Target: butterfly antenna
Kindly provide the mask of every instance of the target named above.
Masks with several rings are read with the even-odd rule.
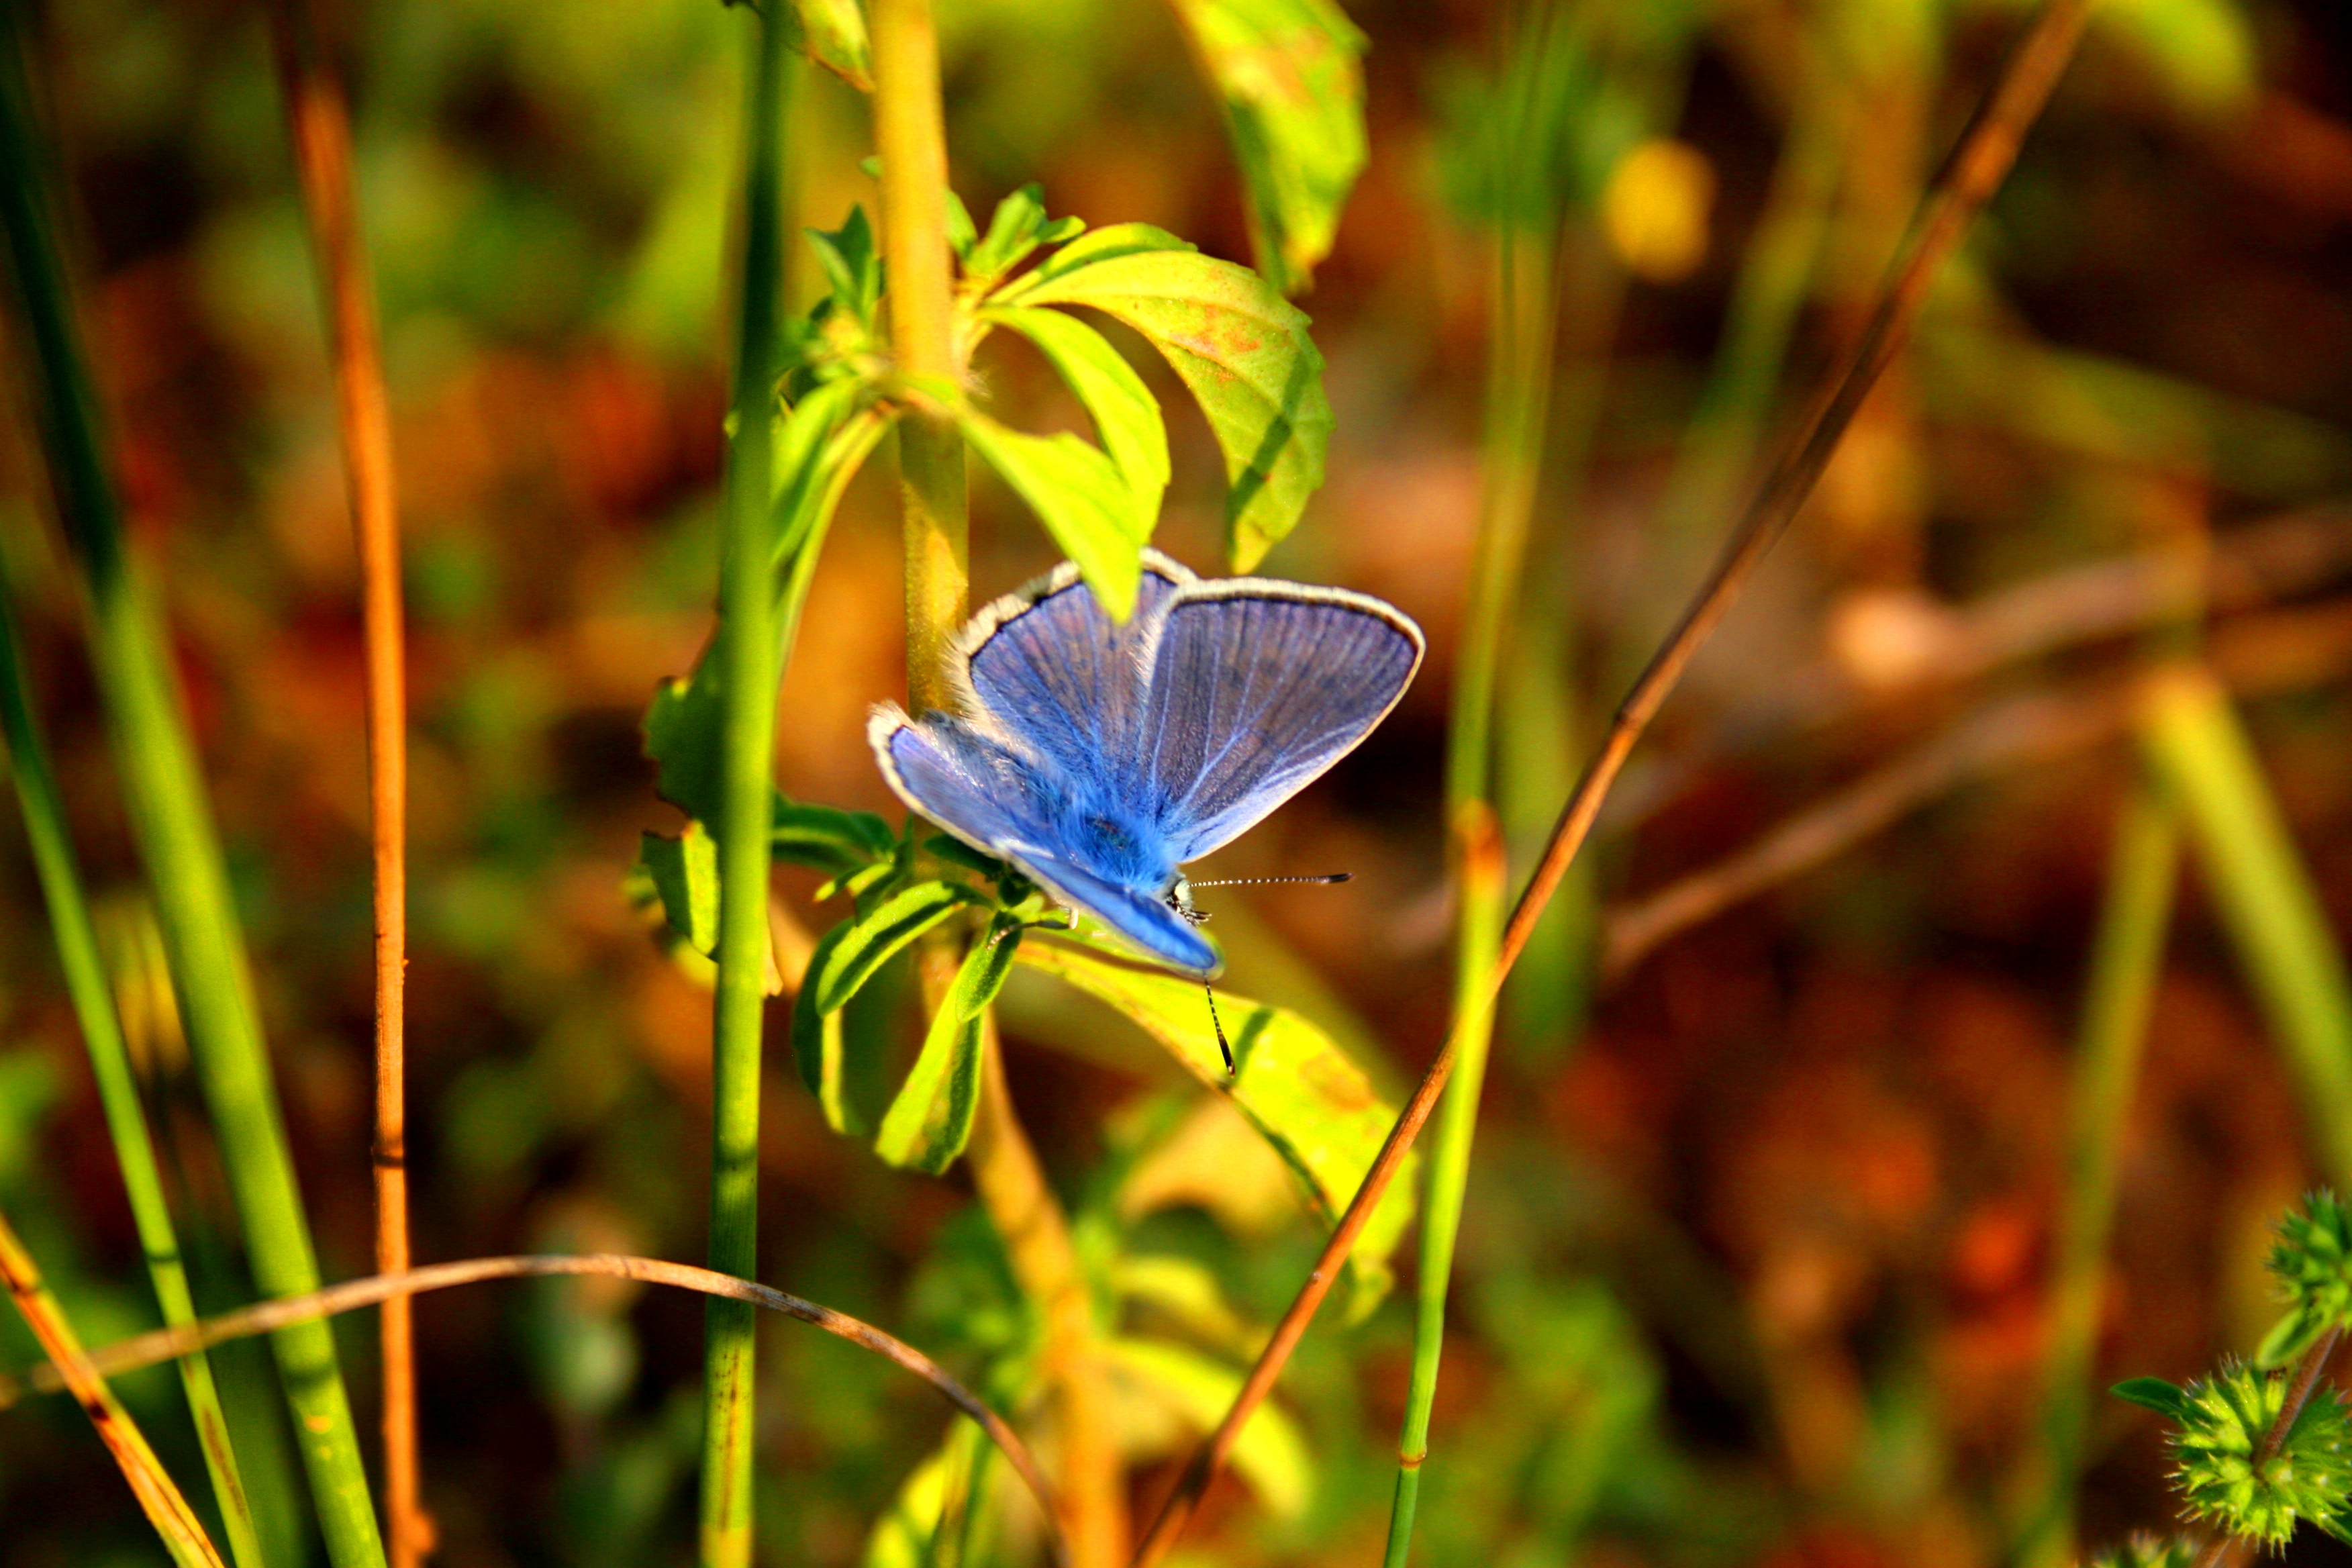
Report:
[[[1213,987],[1204,980],[1203,987],[1216,1037],[1228,1077],[1234,1077],[1236,1070],[1232,1050],[1217,1011]]]
[[[1307,876],[1287,876],[1224,879],[1189,882],[1189,887],[1193,889],[1229,886],[1292,883],[1331,885],[1351,880],[1352,872],[1342,872]]]

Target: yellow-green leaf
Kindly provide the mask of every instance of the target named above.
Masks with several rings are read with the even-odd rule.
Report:
[[[1398,1108],[1380,1097],[1360,1068],[1307,1020],[1286,1009],[1220,992],[1217,1003],[1234,1052],[1236,1073],[1227,1079],[1199,982],[1110,962],[1061,942],[1041,940],[1024,944],[1018,962],[1064,980],[1105,1002],[1139,1026],[1204,1084],[1224,1093],[1298,1178],[1317,1218],[1330,1225],[1349,1202],[1393,1123]],[[1414,1155],[1392,1181],[1358,1240],[1350,1262],[1358,1276],[1356,1310],[1367,1310],[1388,1287],[1387,1258],[1411,1220],[1415,1204]]]
[[[1223,454],[1230,485],[1226,509],[1228,555],[1236,570],[1248,571],[1297,524],[1309,498],[1321,485],[1332,416],[1322,383],[1323,359],[1308,333],[1308,319],[1255,273],[1236,264],[1204,256],[1148,225],[1121,225],[1088,232],[998,293],[1002,303],[1073,305],[1102,310],[1138,331],[1162,354],[1199,401]]]
[[[1015,431],[966,406],[958,406],[957,422],[971,446],[1036,513],[1052,538],[1077,566],[1097,600],[1115,619],[1123,621],[1133,610],[1140,582],[1140,552],[1149,532],[1139,535],[1129,483],[1108,454],[1072,434],[1039,436]]]
[[[1331,0],[1174,0],[1174,7],[1223,101],[1229,133],[1247,186],[1250,231],[1258,268],[1283,294],[1296,294],[1310,284],[1312,268],[1330,249],[1340,211],[1366,158],[1362,76],[1358,59],[1366,40]]]

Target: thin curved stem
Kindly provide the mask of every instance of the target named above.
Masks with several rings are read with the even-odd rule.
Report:
[[[686,1264],[628,1255],[511,1255],[463,1260],[352,1280],[296,1297],[258,1303],[188,1325],[149,1331],[88,1353],[89,1363],[100,1375],[114,1376],[218,1345],[408,1296],[495,1279],[585,1276],[617,1278],[688,1290],[784,1314],[867,1349],[928,1382],[955,1407],[980,1426],[1029,1486],[1044,1511],[1058,1554],[1062,1545],[1054,1489],[1024,1441],[1000,1415],[929,1357],[889,1333],[854,1317],[757,1282]],[[61,1392],[68,1386],[57,1365],[43,1363],[20,1381],[0,1378],[0,1410],[19,1402],[26,1394]]]
[[[1589,831],[1625,761],[1685,669],[1810,494],[1862,403],[1909,334],[1933,277],[2010,169],[2026,130],[2044,105],[2082,31],[2088,0],[2048,0],[1930,194],[1921,220],[1859,341],[1846,353],[1795,443],[1769,473],[1712,573],[1622,704],[1603,742],[1563,808],[1540,862],[1506,926],[1484,1006],[1462,1016],[1407,1103],[1301,1290],[1281,1320],[1223,1421],[1201,1445],[1132,1560],[1138,1568],[1160,1563],[1180,1535],[1253,1412],[1267,1396],[1339,1271],[1343,1261],[1433,1109],[1456,1060],[1455,1040],[1490,1016],[1496,995]]]

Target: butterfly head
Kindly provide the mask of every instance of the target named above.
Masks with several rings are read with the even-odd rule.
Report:
[[[1189,925],[1196,927],[1204,923],[1210,919],[1210,913],[1196,907],[1192,896],[1192,883],[1179,871],[1173,878],[1163,896],[1165,901],[1173,912]]]

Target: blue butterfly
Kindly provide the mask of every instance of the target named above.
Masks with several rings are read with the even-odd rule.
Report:
[[[1146,550],[1137,609],[1124,626],[1110,620],[1070,563],[983,609],[961,631],[949,654],[949,675],[963,711],[910,719],[894,703],[876,707],[867,733],[887,782],[910,807],[983,853],[1008,861],[1064,905],[1094,916],[1138,953],[1206,982],[1222,971],[1222,957],[1202,935],[1181,866],[1236,838],[1351,751],[1394,707],[1416,671],[1426,647],[1420,627],[1391,605],[1360,594],[1268,579],[1202,580],[1160,552]]]

